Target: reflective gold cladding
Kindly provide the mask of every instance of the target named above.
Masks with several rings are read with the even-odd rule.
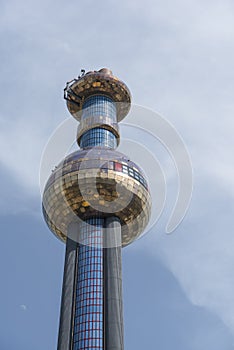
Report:
[[[93,172],[82,170],[68,174],[62,176],[56,179],[54,183],[45,190],[43,200],[43,206],[46,220],[49,227],[61,240],[66,241],[67,229],[70,223],[75,221],[79,218],[85,220],[90,217],[97,216],[101,216],[106,217],[114,213],[109,214],[105,211],[111,203],[118,198],[118,204],[123,204],[123,209],[116,211],[115,214],[120,219],[122,227],[122,247],[126,246],[136,239],[144,230],[149,220],[151,208],[151,199],[147,190],[134,179],[129,177],[128,175],[109,170],[107,174],[97,169],[93,169]],[[97,192],[93,193],[92,186],[95,180]],[[130,194],[131,200],[127,206],[125,206]],[[81,188],[85,189],[81,193]]]
[[[112,98],[114,102],[117,102],[116,106],[117,108],[117,118],[118,122],[122,120],[128,113],[130,109],[131,99],[131,95],[129,90],[125,84],[115,76],[108,74],[104,74],[100,72],[92,72],[85,75],[77,80],[66,90],[68,95],[67,106],[69,111],[73,116],[73,117],[79,121],[81,120],[81,113],[79,113],[82,109],[85,98],[95,94],[104,94]]]

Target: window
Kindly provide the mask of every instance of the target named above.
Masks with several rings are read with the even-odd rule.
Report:
[[[111,131],[101,128],[94,128],[90,130],[89,130],[82,135],[80,141],[80,147],[84,149],[87,148],[95,147],[100,146],[110,148],[116,148],[117,146],[117,141],[116,137]]]
[[[123,172],[124,173],[128,174],[128,167],[125,165],[122,166]]]
[[[82,116],[83,120],[84,119],[91,116],[102,116],[111,118],[115,123],[116,121],[116,106],[113,100],[110,98],[106,96],[102,95],[94,95],[88,98],[87,98],[83,105]]]

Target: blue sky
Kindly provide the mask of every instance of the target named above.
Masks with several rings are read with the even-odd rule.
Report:
[[[233,117],[234,5],[232,1],[149,0],[143,1],[74,1],[23,1],[10,0],[1,3],[0,26],[1,56],[0,161],[0,223],[2,236],[0,272],[1,276],[0,348],[4,350],[51,349],[56,348],[64,253],[64,247],[49,231],[42,220],[39,184],[39,164],[44,147],[53,130],[68,116],[63,97],[64,83],[78,75],[81,68],[88,70],[110,67],[114,73],[127,83],[133,95],[133,102],[150,108],[165,116],[181,134],[191,154],[194,172],[194,189],[192,202],[187,215],[177,230],[169,236],[164,233],[174,193],[170,188],[166,210],[155,227],[142,239],[123,251],[124,274],[125,339],[126,349],[159,348],[165,350],[175,347],[181,350],[231,350],[234,346],[234,294],[233,177]],[[168,174],[173,173],[172,163],[165,161],[162,166],[168,165]],[[162,158],[158,145],[153,145],[153,151]],[[173,186],[176,182],[176,172],[171,180]]]

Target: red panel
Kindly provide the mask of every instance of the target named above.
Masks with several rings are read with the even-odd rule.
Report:
[[[120,163],[115,163],[115,170],[121,172],[122,172],[122,164]]]

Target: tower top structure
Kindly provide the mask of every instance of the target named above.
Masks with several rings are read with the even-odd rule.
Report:
[[[131,103],[131,95],[129,90],[125,83],[115,76],[113,74],[111,70],[107,68],[103,68],[98,71],[90,71],[85,74],[85,70],[82,70],[82,74],[78,78],[68,82],[64,90],[64,97],[67,101],[67,106],[69,111],[76,120],[81,121],[81,113],[85,99],[91,95],[102,94],[108,96],[116,103],[117,113],[117,121],[120,122],[128,113],[130,109]]]
[[[58,164],[46,184],[43,197],[43,212],[47,223],[52,232],[63,241],[67,240],[70,224],[86,222],[90,219],[97,218],[104,219],[115,216],[121,224],[121,243],[123,247],[134,241],[144,230],[148,223],[151,209],[151,200],[148,183],[141,168],[122,153],[115,151],[120,139],[118,122],[122,120],[129,112],[131,103],[131,95],[128,87],[107,68],[103,68],[98,71],[82,72],[81,76],[67,83],[63,93],[67,103],[68,109],[74,118],[79,122],[76,140],[81,149],[69,155]]]

